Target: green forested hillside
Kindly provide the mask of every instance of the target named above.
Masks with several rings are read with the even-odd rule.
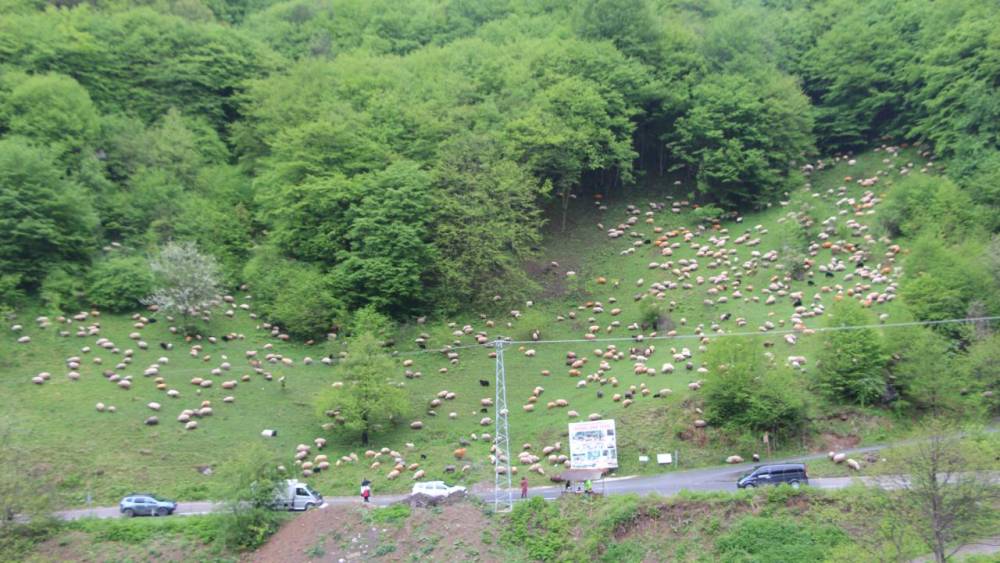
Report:
[[[58,4],[12,0],[4,3],[0,35],[0,133],[3,137],[4,197],[20,202],[3,208],[2,299],[8,306],[39,299],[49,308],[71,310],[92,304],[126,310],[137,305],[126,287],[117,296],[94,290],[99,271],[135,271],[135,260],[170,240],[191,240],[221,261],[227,284],[251,283],[264,315],[302,337],[313,337],[351,326],[352,311],[368,306],[399,321],[419,314],[454,311],[465,303],[489,304],[496,293],[510,303],[538,289],[519,265],[536,254],[543,227],[562,231],[570,198],[597,193],[618,199],[639,185],[661,186],[665,193],[741,211],[765,207],[802,182],[798,168],[808,156],[866,147],[882,137],[926,141],[945,162],[983,236],[996,228],[997,178],[995,15],[987,2],[755,2],[549,1],[209,2]],[[127,252],[101,252],[111,241],[122,244]],[[278,288],[309,286],[291,296]]]
[[[772,433],[781,452],[825,447],[832,440],[874,440],[903,433],[927,413],[982,421],[1000,409],[995,323],[949,321],[1000,315],[1000,30],[1000,14],[989,1],[867,1],[478,0],[58,2],[0,0],[0,307],[9,316],[0,352],[1,400],[20,452],[51,477],[55,460],[74,469],[54,481],[64,503],[79,504],[89,489],[107,501],[141,481],[186,498],[213,496],[220,485],[203,471],[230,458],[265,427],[282,426],[270,452],[290,463],[296,444],[328,436],[332,459],[379,445],[426,456],[429,476],[441,476],[460,440],[478,432],[494,364],[475,337],[509,336],[521,342],[509,349],[512,405],[528,405],[514,439],[541,445],[559,441],[568,415],[613,414],[633,431],[622,436],[623,471],[639,471],[638,454],[681,448],[688,463],[705,464],[756,452],[762,432]],[[400,415],[385,418],[367,445],[345,429],[342,413],[356,406],[329,385],[356,376],[336,367],[341,353],[370,331],[402,362],[381,379],[406,391]],[[191,243],[219,263],[220,292],[234,296],[206,321],[179,322],[144,307],[144,299],[166,282],[148,263],[172,242]],[[379,487],[406,488],[363,459],[315,476],[322,488],[348,492],[362,475],[377,471]],[[172,421],[182,409],[197,408],[212,399],[214,414],[191,433]],[[470,446],[468,481],[490,476],[488,440]],[[134,353],[137,367],[99,350],[101,336]],[[150,400],[165,404],[159,426],[144,425]],[[123,392],[100,376],[117,377],[135,376],[135,387]],[[455,407],[432,405],[441,391],[456,391]],[[158,362],[163,390],[141,373]],[[222,379],[245,376],[238,391],[220,390]],[[191,377],[217,379],[214,388],[188,386]],[[611,400],[635,384],[634,404]],[[542,338],[581,342],[533,345],[533,331]],[[96,414],[95,402],[116,406],[119,412]]]

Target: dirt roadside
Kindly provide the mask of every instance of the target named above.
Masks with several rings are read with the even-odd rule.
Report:
[[[399,522],[377,523],[371,517],[371,511],[384,509],[368,506],[333,506],[303,514],[288,523],[258,551],[243,558],[245,563],[329,562],[344,563],[376,560],[381,561],[466,561],[499,562],[505,559],[487,519],[479,507],[470,502],[462,502],[454,505],[430,508],[414,508],[409,518]]]

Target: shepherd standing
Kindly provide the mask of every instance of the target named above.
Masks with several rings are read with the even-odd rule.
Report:
[[[365,503],[370,503],[371,487],[371,483],[366,477],[361,484],[361,495]]]

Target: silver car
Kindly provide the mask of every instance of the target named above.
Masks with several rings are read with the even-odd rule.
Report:
[[[173,501],[159,499],[150,494],[142,493],[127,496],[120,503],[120,512],[128,517],[143,515],[156,516],[167,516],[172,514],[176,510],[177,503]]]

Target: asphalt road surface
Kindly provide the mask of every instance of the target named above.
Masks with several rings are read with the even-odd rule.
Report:
[[[682,490],[699,491],[735,491],[738,477],[760,463],[746,463],[733,465],[678,471],[656,475],[628,477],[615,477],[594,484],[595,492],[607,494],[620,494],[633,493],[644,495],[655,493],[664,496],[676,494]],[[57,512],[56,516],[68,520],[90,517],[103,518],[115,518],[122,517],[117,506],[68,510]],[[204,501],[200,502],[179,502],[174,515],[187,515],[204,514],[224,510],[224,505],[217,502]],[[810,478],[810,486],[827,489],[846,487],[853,482],[854,478]],[[564,487],[557,486],[533,487],[529,492],[529,497],[540,496],[547,499],[558,498]],[[357,496],[344,497],[327,497],[324,507],[358,503],[362,500]],[[405,499],[407,495],[377,495],[372,496],[372,503],[383,506]],[[825,453],[770,461],[766,463],[779,463],[805,461],[824,458]],[[881,449],[886,446],[872,446],[845,451],[851,454],[860,454]],[[493,492],[478,494],[486,500],[493,501]],[[513,493],[516,500],[521,494],[516,487]]]
[[[683,490],[696,491],[735,491],[738,478],[756,465],[766,464],[804,462],[825,458],[826,454],[819,453],[810,455],[756,463],[747,463],[669,472],[656,475],[611,478],[593,484],[595,492],[606,494],[622,494],[633,493],[641,495],[658,494],[662,496],[671,496]],[[900,482],[890,476],[877,477],[812,478],[809,486],[825,489],[844,488],[859,480],[863,484],[891,488]],[[57,517],[68,520],[90,517],[101,518],[117,518],[122,517],[117,506],[68,510],[56,512]],[[188,515],[205,514],[224,510],[224,504],[211,501],[196,502],[179,502],[174,515]],[[550,500],[559,497],[563,491],[562,485],[534,487],[529,491],[529,497],[539,496]],[[361,503],[359,496],[325,498],[323,508],[340,505]],[[370,499],[374,505],[383,506],[405,499],[408,495],[375,495]],[[842,452],[855,456],[884,449],[891,446],[884,444],[845,450]],[[474,493],[488,501],[493,501],[493,491]],[[515,500],[519,500],[520,492],[516,486],[512,493]],[[999,427],[995,421],[986,431],[997,431]],[[891,444],[895,446],[911,442],[907,441]],[[996,473],[990,479],[1000,479]]]

